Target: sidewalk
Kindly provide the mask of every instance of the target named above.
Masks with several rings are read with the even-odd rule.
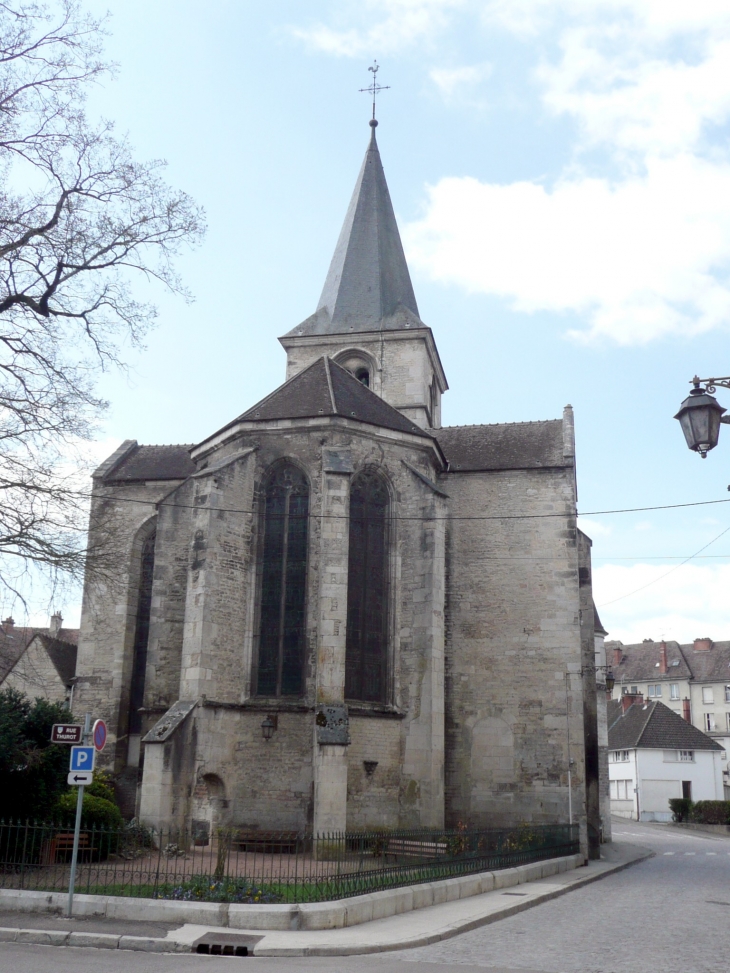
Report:
[[[152,952],[192,952],[202,940],[204,951],[229,955],[286,956],[364,954],[416,947],[442,940],[520,912],[652,857],[653,852],[637,845],[616,842],[602,847],[602,860],[578,869],[533,882],[452,901],[350,927],[308,931],[237,930],[209,925],[131,921],[92,917],[71,920],[45,914],[26,914],[0,912],[0,941],[137,950]]]

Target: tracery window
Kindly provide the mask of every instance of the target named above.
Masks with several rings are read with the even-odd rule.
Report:
[[[142,715],[138,710],[143,706],[144,696],[152,594],[156,532],[154,531],[146,538],[141,555],[141,569],[139,586],[133,655],[128,731],[131,734],[139,734],[141,730]]]
[[[264,487],[263,546],[257,679],[257,694],[265,696],[301,695],[303,689],[307,551],[309,490],[306,478],[301,470],[291,464],[281,464],[272,471]]]
[[[346,644],[346,697],[351,700],[386,702],[387,692],[388,604],[388,550],[389,496],[386,482],[376,471],[366,470],[356,476],[351,483],[350,501],[348,591]]]

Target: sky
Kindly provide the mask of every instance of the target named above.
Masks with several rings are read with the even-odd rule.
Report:
[[[626,642],[656,639],[730,638],[730,428],[722,427],[719,447],[704,461],[687,449],[674,417],[693,377],[729,374],[730,301],[730,6],[726,0],[329,0],[248,2],[112,0],[107,53],[119,66],[116,77],[92,93],[89,110],[115,120],[142,158],[166,158],[168,180],[204,205],[209,229],[205,243],[178,265],[195,303],[156,292],[159,320],[142,353],[129,353],[131,372],[100,375],[100,387],[110,404],[96,449],[102,457],[127,437],[143,443],[195,443],[280,385],[286,358],[276,339],[314,311],[369,135],[368,65],[379,64],[378,139],[422,318],[433,329],[451,389],[443,398],[444,425],[558,418],[567,402],[575,407],[580,525],[593,539],[595,600],[608,635]],[[676,509],[607,514],[600,511],[683,505]],[[79,620],[72,596],[62,610],[69,625]],[[88,0],[88,9],[102,13],[110,4]],[[730,408],[730,391],[718,390],[719,401]]]

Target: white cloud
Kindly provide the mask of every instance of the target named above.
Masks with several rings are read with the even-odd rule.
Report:
[[[658,580],[670,570],[671,565],[639,564],[628,566],[609,564],[593,569],[594,597],[603,623],[612,639],[619,639],[625,643],[639,642],[646,638],[658,639],[663,637],[685,643],[706,635],[718,640],[730,638],[730,606],[727,595],[730,578],[730,564],[702,565],[690,564],[679,567],[665,578]]]
[[[612,527],[601,522],[581,517],[579,527],[585,533],[592,539],[607,536],[612,533]]]
[[[404,228],[409,260],[435,280],[506,298],[516,310],[571,312],[588,318],[591,336],[606,335],[623,344],[642,343],[667,333],[697,334],[725,324],[730,316],[730,166],[687,157],[650,160],[645,175],[628,178],[617,184],[594,178],[563,179],[551,189],[529,181],[502,185],[483,183],[471,178],[446,178],[429,188],[425,216]]]
[[[417,43],[432,40],[448,24],[450,15],[468,6],[468,0],[365,0],[365,2],[340,4],[334,17],[342,26],[331,26],[321,23],[306,27],[291,27],[291,33],[313,49],[335,56],[357,57],[365,55],[392,53]]]
[[[492,66],[486,62],[481,64],[451,68],[435,68],[430,71],[430,77],[446,100],[450,100],[457,96],[469,95],[485,80],[492,74]]]

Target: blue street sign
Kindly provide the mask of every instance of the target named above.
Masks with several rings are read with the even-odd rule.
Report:
[[[71,753],[69,770],[72,772],[78,771],[85,772],[91,772],[94,768],[94,764],[95,750],[93,746],[72,746]]]

